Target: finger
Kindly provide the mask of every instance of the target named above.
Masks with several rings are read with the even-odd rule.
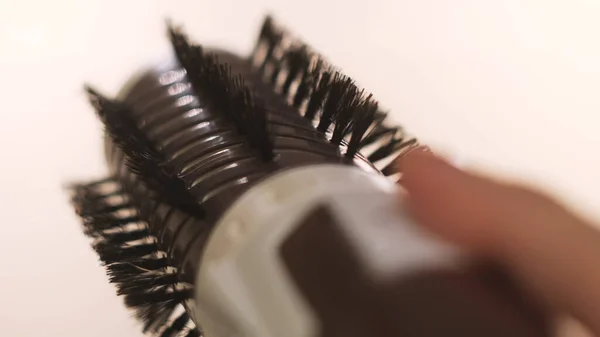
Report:
[[[480,253],[493,255],[507,265],[524,284],[542,296],[553,301],[586,323],[600,336],[600,248],[600,232],[546,196],[526,188],[513,186],[471,174],[458,169],[441,159],[430,154],[416,151],[405,156],[402,162],[403,185],[410,194],[410,207],[419,223],[445,238]]]
[[[499,245],[498,241],[499,233],[498,217],[495,213],[498,208],[497,192],[501,186],[485,179],[465,174],[429,152],[419,151],[414,151],[404,157],[402,161],[402,184],[410,194],[409,200],[412,210],[418,217],[421,223],[434,231],[459,244],[464,245],[481,253],[490,253]]]

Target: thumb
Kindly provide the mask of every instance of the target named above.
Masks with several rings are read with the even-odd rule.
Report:
[[[409,206],[418,222],[444,238],[477,253],[491,256],[508,267],[522,284],[538,295],[566,310],[589,326],[600,336],[600,285],[600,265],[596,262],[600,255],[600,232],[550,198],[530,189],[498,182],[463,171],[428,153],[415,151],[404,157],[401,163],[403,174],[402,184],[409,193]]]
[[[409,206],[421,224],[447,239],[453,242],[483,254],[493,253],[501,244],[500,239],[502,227],[500,211],[508,205],[501,205],[506,201],[499,197],[505,187],[500,184],[488,179],[464,172],[429,152],[417,150],[404,156],[400,163],[403,174],[401,184],[410,193]]]

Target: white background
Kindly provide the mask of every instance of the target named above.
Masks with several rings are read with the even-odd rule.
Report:
[[[109,93],[115,93],[131,72],[168,51],[163,24],[167,16],[184,25],[196,40],[248,53],[264,13],[272,13],[372,92],[408,130],[439,150],[462,157],[474,165],[540,185],[590,217],[600,220],[600,33],[600,2],[596,0],[419,0],[227,1],[118,1],[96,0],[0,1],[0,205],[3,223],[0,238],[0,336],[139,336],[138,329],[108,283],[79,228],[61,188],[64,182],[101,176],[104,170],[100,141],[101,129],[85,100],[81,86],[86,80]]]

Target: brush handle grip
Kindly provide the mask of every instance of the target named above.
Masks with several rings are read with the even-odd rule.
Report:
[[[294,170],[273,177],[254,188],[236,202],[216,227],[205,249],[196,285],[197,320],[209,335],[220,337],[239,333],[246,336],[335,337],[371,336],[396,337],[487,336],[544,337],[549,335],[542,312],[523,295],[514,284],[497,269],[474,264],[464,252],[435,238],[422,230],[398,204],[399,188],[380,176],[366,173],[356,168],[322,165]]]

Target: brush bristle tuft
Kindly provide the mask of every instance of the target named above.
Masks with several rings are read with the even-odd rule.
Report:
[[[401,154],[404,150],[417,145],[416,139],[406,137],[405,133],[393,132],[398,128],[383,126],[384,113],[378,110],[378,104],[372,95],[357,87],[353,80],[330,65],[319,55],[302,42],[277,25],[273,18],[268,16],[264,21],[251,59],[257,70],[263,77],[265,82],[270,84],[274,91],[282,95],[307,119],[316,123],[316,129],[323,133],[331,134],[330,142],[341,147],[348,147],[344,156],[351,159],[373,144],[379,146],[371,154],[367,154],[369,160],[375,164],[381,163],[380,170],[393,157]],[[388,165],[383,173],[387,176],[394,174]],[[281,74],[286,74],[285,79],[281,80]]]
[[[162,329],[171,335],[182,332],[189,319],[182,323],[184,319],[168,321],[174,312],[191,296],[190,285],[179,280],[177,269],[170,264],[156,237],[152,235],[148,223],[141,219],[135,206],[119,184],[114,179],[105,179],[100,182],[73,185],[71,201],[78,215],[82,217],[85,233],[94,240],[93,247],[106,269],[110,282],[116,285],[118,295],[123,295],[126,306],[134,310],[136,317],[142,321],[146,332],[158,333]],[[132,211],[124,213],[114,209],[113,203],[118,202],[119,207]],[[194,328],[189,331],[198,330]]]
[[[166,162],[160,153],[155,149],[154,145],[138,127],[129,108],[125,103],[115,100],[110,100],[91,87],[85,86],[90,102],[94,107],[99,118],[104,125],[106,132],[116,145],[122,150],[126,157],[126,164],[131,171],[139,176],[151,190],[165,202],[181,209],[190,214],[203,217],[204,212],[193,196],[189,193],[184,183],[167,167]]]
[[[190,43],[187,36],[179,29],[169,26],[169,35],[174,50],[178,60],[186,72],[189,80],[194,88],[197,95],[212,108],[219,113],[234,126],[238,133],[244,137],[252,148],[256,150],[260,158],[268,162],[274,157],[272,140],[270,138],[267,126],[267,111],[263,102],[257,98],[245,83],[241,75],[232,74],[229,64],[219,62],[218,57],[213,54],[204,52],[201,46]]]

